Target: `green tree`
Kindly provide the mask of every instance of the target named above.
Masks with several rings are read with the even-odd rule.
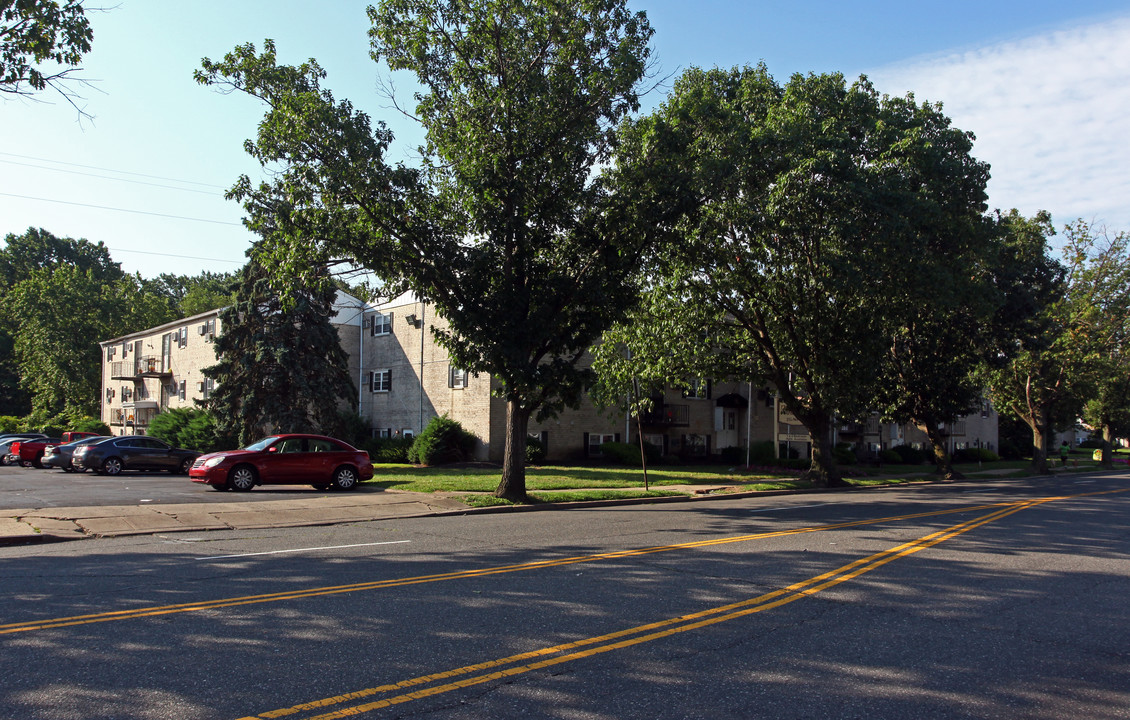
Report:
[[[101,243],[57,237],[45,230],[30,228],[22,235],[7,235],[0,257],[0,329],[12,339],[11,354],[5,359],[0,344],[0,361],[9,376],[18,375],[21,390],[30,396],[29,410],[50,416],[63,412],[97,414],[101,386],[99,342],[137,329],[161,324],[174,318],[164,302],[143,291],[140,277],[126,275]]]
[[[951,480],[962,476],[954,470],[948,447],[948,429],[959,417],[979,408],[986,391],[980,371],[989,362],[1000,362],[1008,356],[996,333],[1003,309],[1008,308],[1007,320],[1015,325],[1028,320],[1021,304],[1010,300],[1001,274],[1016,272],[1016,258],[991,218],[966,216],[952,223],[943,248],[935,245],[926,249],[930,256],[915,258],[911,271],[914,282],[903,289],[901,301],[892,308],[891,336],[882,367],[884,378],[877,391],[877,407],[888,421],[913,424],[929,438],[939,475]]]
[[[216,273],[209,271],[203,271],[198,275],[192,276],[163,273],[151,280],[146,280],[146,289],[153,293],[167,298],[177,317],[188,317],[224,307],[232,302],[231,287],[235,279],[235,273]]]
[[[1096,396],[1096,380],[1121,338],[1120,322],[1110,322],[1110,317],[1125,318],[1128,294],[1126,241],[1122,235],[1112,239],[1098,235],[1083,221],[1065,227],[1064,263],[1055,263],[1034,248],[1046,249],[1046,239],[1053,231],[1046,213],[1028,221],[1014,213],[1005,218],[1018,242],[1032,248],[1020,255],[1038,270],[1027,297],[1040,309],[1031,322],[1023,324],[1011,335],[1003,335],[1018,349],[1011,361],[987,374],[996,406],[1027,423],[1033,434],[1033,468],[1040,473],[1048,473],[1047,454],[1051,434],[1055,429],[1072,426],[1089,398]]]
[[[1098,229],[1078,220],[1069,230],[1070,234],[1089,238],[1101,249],[1091,272],[1103,275],[1092,296],[1096,304],[1091,341],[1096,346],[1090,361],[1091,384],[1082,417],[1103,437],[1102,462],[1104,467],[1112,467],[1112,442],[1115,437],[1130,435],[1130,239],[1124,231],[1110,236],[1104,228]]]
[[[72,76],[84,55],[90,51],[93,33],[80,0],[0,0],[0,92],[25,96],[50,88],[58,92],[74,107],[77,96],[74,86],[77,80]]]
[[[10,290],[3,300],[3,309],[14,326],[14,357],[20,373],[21,386],[31,395],[32,410],[54,414],[66,411],[97,415],[101,388],[101,359],[99,342],[142,327],[149,327],[169,320],[166,306],[157,299],[142,293],[135,277],[126,275],[112,282],[97,279],[92,271],[66,264],[53,268],[44,268],[33,271]]]
[[[341,429],[341,405],[356,397],[356,388],[347,371],[347,357],[331,320],[336,290],[325,275],[317,285],[304,281],[294,283],[289,303],[285,303],[272,289],[265,269],[252,260],[241,270],[234,290],[235,302],[220,312],[222,332],[214,341],[218,362],[202,372],[218,382],[212,396],[202,404],[217,417],[217,434],[237,438],[242,446],[269,432],[317,432],[335,434]]]
[[[383,159],[392,133],[319,86],[325,73],[312,61],[298,67],[278,66],[270,41],[261,55],[246,44],[218,63],[205,60],[198,81],[234,87],[264,100],[270,108],[248,150],[266,166],[282,168],[273,181],[254,187],[245,176],[233,190],[270,246],[269,256],[281,271],[343,255],[387,281],[391,290],[409,289],[435,306],[451,327],[437,336],[459,366],[499,378],[507,409],[506,444],[498,497],[525,500],[525,437],[531,414],[544,418],[579,401],[590,374],[578,365],[586,350],[633,301],[630,279],[666,210],[659,208],[646,224],[641,213],[631,213],[599,171],[613,150],[615,125],[638,108],[638,86],[646,71],[651,30],[643,13],[631,13],[621,0],[588,0],[564,5],[550,0],[386,0],[369,9],[373,58],[413,74],[421,86],[413,114],[427,133],[420,168],[392,167]]]
[[[625,147],[662,144],[694,165],[692,191],[700,206],[681,223],[686,242],[677,244],[660,269],[664,283],[646,314],[631,320],[638,326],[668,316],[695,318],[698,326],[684,326],[682,335],[699,341],[721,365],[719,376],[744,368],[746,377],[768,379],[813,440],[809,477],[817,486],[842,483],[833,453],[832,432],[835,418],[856,416],[875,407],[882,364],[900,320],[898,304],[921,296],[909,293],[918,276],[973,246],[984,207],[987,166],[970,158],[972,136],[953,127],[937,106],[903,98],[881,97],[864,78],[848,87],[841,74],[794,76],[782,87],[761,67],[685,72],[660,110],[626,131]],[[643,362],[672,352],[665,342],[657,347],[631,347],[631,355]],[[669,166],[651,174],[656,184],[668,184]]]

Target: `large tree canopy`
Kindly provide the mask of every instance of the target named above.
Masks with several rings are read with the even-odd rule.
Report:
[[[408,288],[435,305],[451,326],[437,337],[458,365],[500,379],[509,412],[500,496],[525,499],[524,439],[531,413],[550,414],[578,400],[589,375],[576,365],[585,351],[634,301],[629,279],[672,206],[626,201],[599,169],[612,155],[615,126],[638,106],[637,85],[645,75],[651,29],[642,13],[631,13],[621,0],[586,0],[564,4],[552,0],[386,0],[370,10],[372,55],[393,69],[410,71],[422,86],[414,112],[427,134],[420,167],[389,166],[384,156],[392,134],[319,86],[324,74],[314,61],[295,67],[276,65],[274,46],[268,41],[262,54],[244,45],[219,62],[204,61],[200,82],[233,87],[265,100],[270,108],[248,150],[266,166],[282,169],[271,182],[254,185],[245,176],[231,193],[244,202],[252,225],[264,235],[266,256],[282,269],[344,256],[373,271],[396,289]]]
[[[972,136],[951,126],[939,107],[905,98],[881,97],[864,78],[849,87],[840,74],[795,76],[782,87],[761,67],[730,70],[688,70],[662,108],[627,131],[626,146],[662,145],[691,164],[694,181],[689,189],[699,207],[681,226],[687,242],[677,244],[657,271],[663,285],[647,314],[633,320],[637,325],[661,317],[692,317],[701,324],[704,307],[707,325],[684,328],[684,336],[705,338],[704,346],[723,363],[723,373],[745,363],[750,377],[768,379],[813,439],[811,479],[819,485],[840,482],[831,449],[833,418],[854,416],[875,407],[877,386],[894,331],[924,297],[918,288],[944,265],[974,247],[980,235],[988,167],[970,157]],[[651,355],[670,355],[670,343],[630,348],[641,364]],[[655,172],[656,183],[667,183],[666,172]]]
[[[1030,221],[1013,213],[1004,220],[1012,225],[1016,241],[1034,249],[1021,255],[1037,270],[1027,284],[1034,290],[1029,293],[1038,310],[1032,321],[1002,336],[1016,345],[1014,359],[989,373],[989,383],[997,406],[1029,425],[1033,435],[1033,468],[1046,474],[1048,445],[1053,431],[1074,425],[1089,397],[1110,403],[1111,419],[1117,419],[1120,373],[1125,371],[1120,354],[1125,337],[1127,312],[1130,307],[1130,261],[1125,234],[1109,237],[1094,231],[1089,224],[1080,221],[1064,227],[1063,263],[1056,263],[1046,255],[1046,238],[1054,232],[1046,213]],[[1104,408],[1095,405],[1092,409],[1101,417]]]
[[[8,235],[0,255],[0,325],[12,339],[12,357],[0,357],[0,363],[16,369],[21,387],[30,397],[31,409],[49,416],[66,411],[90,415],[97,414],[101,385],[99,342],[128,332],[164,323],[176,317],[167,303],[142,291],[142,280],[124,273],[103,244],[58,237],[42,229],[30,229],[22,235]]]
[[[58,92],[74,106],[76,97],[72,75],[84,55],[90,51],[93,34],[81,0],[0,0],[0,92],[18,95],[27,95],[50,88]]]

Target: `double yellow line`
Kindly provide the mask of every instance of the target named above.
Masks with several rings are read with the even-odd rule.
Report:
[[[136,619],[238,606],[294,600],[331,595],[383,589],[428,583],[542,569],[576,564],[619,559],[658,553],[707,547],[785,536],[976,511],[1005,506],[1012,507],[1012,503],[993,504],[870,519],[667,545],[509,565],[404,578],[398,578],[345,585],[320,587],[274,593],[207,600],[197,602],[146,607],[24,622],[0,624],[0,635],[68,627],[96,623]]]
[[[1066,498],[1052,497],[1011,504],[980,517],[927,535],[802,581],[757,597],[698,612],[569,643],[557,645],[460,668],[340,695],[246,717],[239,720],[271,720],[392,693],[400,693],[325,713],[309,716],[304,720],[330,720],[355,716],[375,710],[510,677],[699,629],[779,607],[818,593],[877,569],[892,561],[924,550],[964,533],[1031,507]]]

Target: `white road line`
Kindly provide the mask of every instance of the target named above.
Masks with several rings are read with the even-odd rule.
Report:
[[[393,541],[335,546],[330,546],[294,549],[249,553],[193,558],[199,561],[236,558],[267,555],[328,550],[385,545],[408,543],[412,541],[404,540],[402,541]]]
[[[828,503],[818,503],[820,504],[815,504],[796,506],[789,506],[774,508],[752,511],[752,514],[757,514],[769,512],[775,512],[779,511],[806,508],[820,507],[828,505]]]

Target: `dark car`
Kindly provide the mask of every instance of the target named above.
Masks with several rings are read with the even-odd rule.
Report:
[[[320,435],[285,434],[269,436],[242,449],[205,454],[196,460],[188,474],[194,482],[208,483],[218,490],[248,491],[258,484],[310,484],[319,489],[326,489],[332,486],[342,490],[351,490],[361,481],[370,479],[373,475],[372,463],[367,452],[355,448],[340,440]]]
[[[48,437],[44,434],[40,433],[9,433],[4,435],[0,435],[0,465],[8,465],[14,463],[9,462],[8,457],[10,453],[10,446],[14,443],[26,439],[38,439]]]
[[[77,447],[72,456],[74,469],[89,470],[115,476],[125,470],[161,470],[173,473],[186,473],[200,453],[194,450],[173,447],[153,437],[141,435],[130,435],[110,438]]]
[[[66,472],[75,472],[72,462],[73,452],[80,446],[108,439],[108,437],[95,435],[65,443],[46,446],[41,462],[44,467],[57,467]]]

